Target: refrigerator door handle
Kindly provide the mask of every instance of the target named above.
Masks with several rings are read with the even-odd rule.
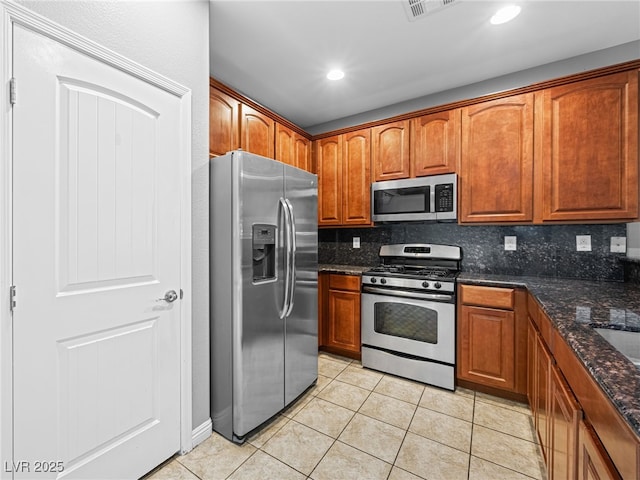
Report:
[[[290,273],[289,282],[290,280],[289,289],[289,304],[285,316],[289,316],[293,310],[294,302],[294,297],[296,282],[296,251],[297,253],[296,237],[295,218],[292,205],[289,199],[284,199],[289,211],[289,224],[290,242],[289,240],[290,248]]]
[[[289,230],[289,213],[287,204],[282,196],[279,200],[279,205],[281,208],[279,209],[278,220],[280,223],[281,214],[284,214],[284,221],[281,226],[283,233],[284,234],[280,237],[284,239],[284,247],[285,251],[284,258],[284,270],[285,274],[284,285],[284,297],[282,306],[279,310],[279,316],[282,320],[287,314],[288,308],[290,301],[289,297],[290,289],[289,287],[290,283],[290,250],[291,248],[289,238],[290,235]]]

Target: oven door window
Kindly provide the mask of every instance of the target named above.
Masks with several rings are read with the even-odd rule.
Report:
[[[416,305],[393,302],[376,302],[374,308],[374,329],[376,333],[409,339],[432,344],[438,344],[438,315],[437,311]]]

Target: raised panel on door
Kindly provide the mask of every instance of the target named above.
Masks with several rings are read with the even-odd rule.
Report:
[[[319,225],[341,225],[342,217],[342,141],[340,136],[335,136],[316,141],[316,157],[318,177],[318,207],[319,211],[318,220]]]
[[[294,132],[290,129],[280,124],[276,123],[276,134],[275,155],[275,159],[288,165],[297,166],[294,148]]]
[[[328,346],[354,351],[359,351],[360,347],[360,293],[331,290],[329,291],[328,320],[327,331],[328,335],[327,342]]]
[[[228,152],[239,148],[239,114],[240,102],[210,86],[209,105],[209,148],[210,156],[218,156],[226,154]]]
[[[462,146],[459,176],[460,196],[460,223],[481,222],[532,222],[533,216],[533,94],[523,94],[473,105],[462,109]]]
[[[460,361],[458,377],[485,385],[509,390],[513,390],[515,386],[515,345],[514,312],[480,307],[465,306],[461,307],[461,316],[459,324],[459,357]]]
[[[460,149],[460,109],[456,109],[422,116],[411,120],[411,133],[410,137],[411,149],[411,176],[416,177],[436,174],[455,173],[457,166]]]
[[[295,166],[304,170],[314,173],[311,164],[311,144],[308,139],[295,132],[294,131],[293,140],[293,157],[295,162]]]
[[[547,89],[536,94],[536,130],[538,137],[536,153],[536,165],[540,167],[538,199],[542,208],[541,221],[632,219],[638,218],[638,71],[631,71]]]
[[[246,151],[269,158],[274,158],[275,130],[275,121],[267,116],[250,107],[241,104],[241,148]]]
[[[554,480],[573,480],[577,473],[577,454],[578,430],[581,413],[580,406],[574,396],[561,373],[556,367],[551,367],[550,410],[550,446],[549,479]]]
[[[410,174],[409,153],[409,140],[410,122],[407,120],[387,124],[375,127],[371,129],[372,142],[372,160],[374,181],[408,178]]]
[[[342,207],[342,223],[346,225],[369,225],[371,221],[371,199],[370,188],[371,184],[370,169],[371,158],[370,153],[370,129],[343,134],[343,184]]]

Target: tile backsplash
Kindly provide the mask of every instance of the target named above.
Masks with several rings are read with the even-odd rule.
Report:
[[[462,247],[463,257],[461,269],[467,272],[520,275],[624,281],[625,275],[622,261],[626,254],[610,252],[610,237],[626,237],[626,224],[517,226],[463,226],[453,223],[407,223],[360,228],[319,229],[319,263],[372,266],[379,263],[378,254],[380,246],[387,244],[404,243],[432,243],[456,245]],[[591,235],[591,251],[576,251],[576,235]],[[504,251],[504,236],[517,236],[517,251]],[[353,237],[360,237],[361,249],[353,248]]]

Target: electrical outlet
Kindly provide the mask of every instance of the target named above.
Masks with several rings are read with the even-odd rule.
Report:
[[[360,237],[353,237],[353,248],[355,249],[359,249],[361,246],[360,241]]]
[[[513,251],[517,250],[517,237],[515,236],[505,236],[504,239],[504,250],[507,251]]]
[[[610,242],[610,252],[617,253],[626,253],[626,237],[611,237]]]
[[[577,251],[591,251],[591,236],[589,235],[577,235],[576,238],[576,243]]]

